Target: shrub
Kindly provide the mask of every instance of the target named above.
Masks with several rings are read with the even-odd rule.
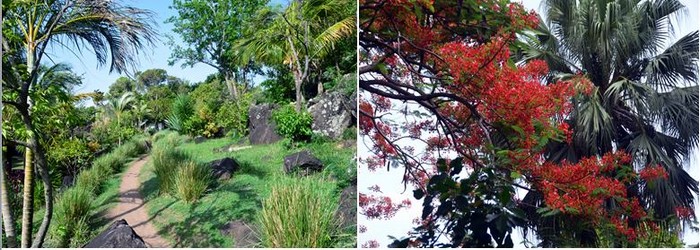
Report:
[[[90,228],[88,223],[89,219],[88,218],[84,218],[74,223],[73,236],[70,241],[69,248],[80,248],[86,244],[87,242],[91,240],[94,231]]]
[[[71,239],[78,233],[75,229],[77,224],[81,221],[86,222],[89,218],[90,209],[92,205],[92,198],[91,191],[85,188],[78,186],[68,189],[58,197],[54,211],[54,219],[50,233],[51,242],[57,247],[65,248],[69,246]]]
[[[332,247],[334,244],[332,236],[339,230],[334,214],[338,206],[333,194],[333,187],[324,185],[322,181],[314,177],[308,177],[299,179],[282,177],[279,181],[274,181],[269,196],[263,201],[259,219],[263,244],[267,247],[282,247],[293,248],[302,247],[306,248],[323,247]]]
[[[173,134],[177,134],[177,132],[171,130],[165,129],[167,130],[163,130],[159,131],[152,135],[152,141],[154,144],[161,140],[170,136]]]
[[[117,171],[121,170],[126,160],[123,158],[124,156],[114,153],[110,153],[97,158],[93,163],[93,168],[96,168],[103,172],[104,172],[108,175]]]
[[[192,161],[186,161],[179,164],[177,174],[174,176],[175,192],[178,198],[188,203],[194,202],[202,196],[211,182],[212,178],[208,168],[205,166]]]
[[[102,183],[112,172],[106,172],[103,170],[94,167],[90,169],[85,170],[78,174],[75,185],[90,191],[95,194],[99,193]]]
[[[311,114],[305,111],[301,111],[300,113],[296,112],[292,105],[286,105],[273,112],[272,117],[276,124],[278,132],[285,137],[295,141],[304,141],[309,140],[313,133],[311,127],[313,120]]]
[[[111,154],[118,156],[123,159],[139,156],[147,151],[147,148],[145,143],[145,139],[136,139],[136,138],[124,143],[114,150]]]
[[[169,127],[174,130],[180,132],[184,129],[184,124],[189,118],[193,116],[194,112],[194,108],[193,107],[194,103],[188,95],[181,95],[183,94],[177,96],[174,100],[172,105],[171,114],[166,122]]]
[[[181,163],[190,161],[190,157],[182,151],[176,149],[174,145],[159,143],[152,151],[151,161],[153,165],[153,169],[158,185],[159,193],[162,194],[166,193],[170,194],[174,194],[174,180],[177,173],[177,168]]]
[[[215,123],[231,133],[231,136],[236,137],[242,136],[247,133],[248,113],[249,108],[252,97],[251,93],[245,93],[237,102],[239,103],[230,102],[224,103],[218,110],[215,115]]]

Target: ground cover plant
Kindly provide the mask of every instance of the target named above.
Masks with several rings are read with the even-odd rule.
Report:
[[[181,144],[175,148],[191,156],[195,163],[201,164],[225,157],[232,157],[240,163],[241,169],[229,180],[217,183],[215,188],[211,188],[195,202],[189,203],[173,195],[158,195],[158,183],[154,170],[153,162],[149,163],[142,171],[140,178],[144,184],[142,191],[146,199],[148,210],[161,234],[171,241],[173,246],[216,247],[232,247],[235,243],[231,237],[223,234],[220,229],[230,222],[236,220],[242,220],[256,226],[256,237],[263,238],[262,229],[258,226],[263,202],[269,198],[273,188],[282,185],[291,188],[293,183],[307,183],[298,181],[293,177],[283,175],[283,156],[300,149],[287,149],[282,142],[268,145],[259,145],[237,151],[216,153],[213,149],[236,143],[238,141],[227,138],[209,140],[199,144],[192,142]],[[315,178],[315,187],[326,192],[318,192],[304,187],[305,192],[310,192],[328,205],[337,206],[340,190],[348,185],[354,171],[353,149],[333,150],[314,150],[322,148],[335,147],[335,143],[331,142],[308,147],[327,165],[326,170]],[[329,226],[319,233],[333,234],[321,246],[330,247],[342,237],[349,237]],[[257,246],[273,246],[263,243]],[[158,151],[158,143],[153,149]],[[345,173],[340,176],[335,173]]]

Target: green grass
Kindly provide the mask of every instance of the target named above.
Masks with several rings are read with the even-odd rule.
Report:
[[[271,183],[271,195],[263,200],[263,207],[258,218],[264,246],[273,248],[286,247],[299,248],[303,247],[312,248],[324,248],[333,247],[334,243],[333,237],[338,230],[338,220],[333,216],[338,206],[338,200],[334,193],[334,188],[324,184],[324,179],[311,177],[301,178],[288,177],[284,176],[277,179]]]
[[[141,191],[145,198],[149,215],[155,217],[152,221],[161,235],[170,241],[172,247],[234,247],[234,239],[221,233],[219,229],[233,220],[243,220],[253,225],[259,225],[257,220],[262,207],[262,201],[270,196],[272,184],[282,178],[292,178],[283,176],[283,157],[302,149],[287,150],[281,143],[266,145],[259,145],[233,152],[214,153],[213,149],[236,143],[233,139],[223,138],[205,141],[199,144],[185,143],[177,147],[190,155],[199,164],[226,157],[232,157],[241,164],[241,169],[233,175],[230,180],[215,183],[197,202],[190,204],[167,195],[158,195],[158,182],[153,171],[153,164],[149,161],[140,173],[140,179],[143,184]],[[332,190],[334,202],[336,202],[343,187],[347,186],[351,177],[355,175],[354,148],[336,149],[336,143],[329,142],[318,145],[312,143],[305,146],[328,166],[318,177],[324,179],[317,184],[327,190]]]

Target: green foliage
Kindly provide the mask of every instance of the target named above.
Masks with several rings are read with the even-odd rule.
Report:
[[[137,88],[143,90],[160,84],[166,81],[168,76],[166,70],[160,69],[149,69],[142,72],[137,72],[136,77],[136,84]]]
[[[313,133],[311,126],[313,122],[313,118],[310,113],[303,111],[301,113],[297,113],[292,105],[286,105],[273,112],[272,117],[276,124],[278,132],[285,137],[295,141],[302,141],[309,140]]]
[[[111,169],[102,169],[95,167],[80,172],[76,178],[76,186],[79,186],[94,193],[98,193],[101,191],[100,188],[104,180],[111,175]],[[94,166],[99,166],[98,164]]]
[[[93,195],[91,191],[80,186],[76,186],[67,190],[58,197],[54,210],[54,220],[50,227],[49,236],[49,241],[56,247],[64,248],[73,245],[79,244],[80,236],[76,233],[82,233],[85,229],[86,223],[90,218],[90,210],[92,206]],[[73,237],[78,236],[78,238]]]
[[[338,231],[338,225],[334,215],[338,206],[333,189],[321,184],[322,180],[313,177],[297,178],[281,177],[271,183],[271,192],[269,197],[263,201],[259,219],[262,240],[265,247],[279,247],[294,248],[303,247],[307,248],[324,247],[332,247],[334,243],[333,237]]]
[[[131,92],[136,90],[136,85],[135,81],[127,77],[122,76],[122,77],[117,78],[116,81],[109,86],[108,94],[112,97],[118,97],[128,92]]]
[[[209,169],[206,165],[197,163],[193,161],[183,161],[178,164],[177,169],[177,173],[174,177],[175,193],[178,198],[188,203],[192,203],[198,200],[205,192],[211,182],[212,178]]]
[[[217,110],[215,117],[215,123],[231,133],[235,137],[241,137],[248,133],[248,113],[253,94],[251,93],[244,93],[237,103],[231,102],[226,102]]]
[[[356,140],[357,138],[357,128],[354,126],[347,128],[344,130],[341,138],[344,140]]]
[[[267,75],[268,79],[260,83],[263,89],[263,95],[264,99],[260,101],[268,103],[273,103],[284,104],[292,102],[295,98],[294,80],[290,71],[285,65],[273,65],[266,75]]]
[[[185,127],[185,123],[194,115],[194,110],[193,103],[191,99],[188,95],[178,95],[174,100],[172,104],[171,114],[166,122],[169,128],[179,132],[184,133]]]

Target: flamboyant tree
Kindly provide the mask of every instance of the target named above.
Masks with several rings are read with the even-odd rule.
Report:
[[[562,238],[574,239],[576,245],[587,245],[600,232],[613,235],[617,244],[625,245],[644,235],[636,229],[642,225],[653,225],[637,197],[628,196],[628,187],[635,187],[640,177],[632,166],[631,156],[623,151],[612,151],[599,157],[582,158],[577,161],[548,162],[545,157],[547,145],[552,142],[572,144],[572,131],[566,121],[574,107],[572,100],[595,98],[592,83],[583,75],[575,75],[564,81],[554,81],[548,78],[549,70],[546,61],[536,60],[515,64],[511,55],[518,33],[538,26],[538,18],[534,12],[526,12],[521,5],[507,1],[491,0],[471,1],[411,0],[362,0],[360,8],[360,87],[364,90],[360,102],[360,132],[371,145],[372,156],[362,159],[362,163],[371,170],[400,166],[404,173],[403,184],[413,188],[414,199],[421,200],[423,209],[416,226],[408,236],[394,241],[390,246],[513,247],[511,234],[515,226],[528,227],[530,221],[558,216],[570,222],[571,227],[562,232]],[[408,202],[396,203],[378,194],[360,193],[359,202],[363,214],[369,219],[390,217]],[[545,196],[542,202],[532,204],[522,203],[516,189],[539,192]],[[668,178],[662,168],[657,171],[640,174],[645,181],[652,182]],[[536,217],[525,216],[527,210],[536,210]]]

